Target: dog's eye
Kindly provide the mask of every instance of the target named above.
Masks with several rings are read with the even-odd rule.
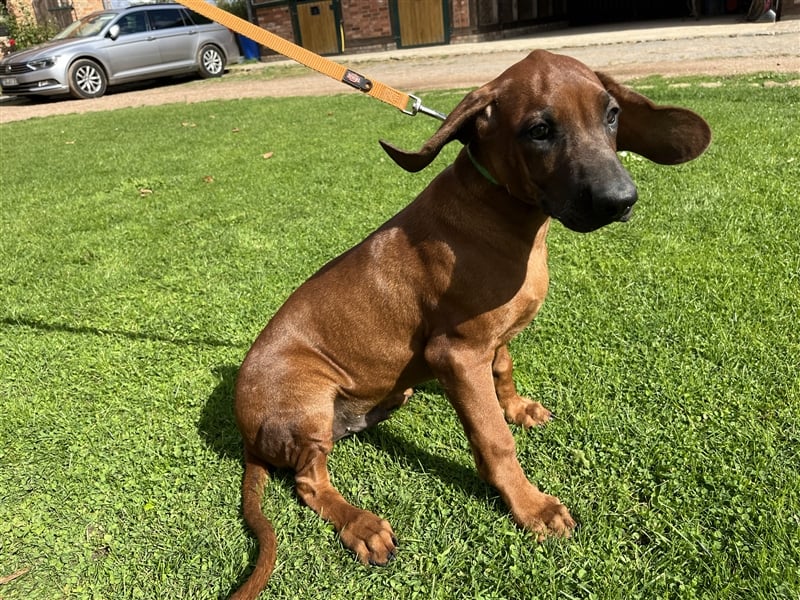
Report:
[[[545,123],[539,123],[532,126],[528,131],[528,135],[531,139],[540,141],[547,139],[550,135],[550,127]]]
[[[613,107],[608,111],[607,118],[607,124],[611,127],[616,126],[618,122],[619,108],[617,107]]]

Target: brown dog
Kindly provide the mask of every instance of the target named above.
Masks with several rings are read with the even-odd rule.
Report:
[[[376,424],[409,399],[411,385],[438,378],[464,426],[480,476],[499,491],[518,525],[535,533],[568,536],[575,523],[558,498],[544,494],[528,481],[516,458],[514,439],[505,421],[526,427],[547,423],[551,413],[539,403],[517,395],[507,343],[530,322],[539,309],[548,289],[546,237],[551,217],[583,233],[629,217],[638,192],[615,152],[628,149],[662,164],[678,164],[701,155],[711,139],[705,120],[686,109],[659,106],[570,58],[537,50],[489,83],[467,95],[417,154],[382,145],[402,168],[416,172],[429,164],[445,144],[457,139],[466,145],[455,160],[407,207],[355,247],[330,262],[292,294],[253,344],[239,372],[234,408],[246,451],[242,510],[261,547],[251,578],[234,594],[236,598],[256,598],[272,571],[276,556],[275,535],[260,506],[268,466],[295,470],[297,495],[319,515],[333,523],[342,541],[363,563],[384,564],[393,557],[398,542],[388,522],[348,503],[330,483],[326,459],[337,439]]]

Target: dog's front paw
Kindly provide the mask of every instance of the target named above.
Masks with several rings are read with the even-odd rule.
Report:
[[[547,536],[570,537],[572,530],[576,527],[576,523],[565,506],[561,503],[559,499],[553,496],[545,496],[545,500],[542,505],[534,514],[526,516],[522,525],[536,534],[539,542],[543,541]]]
[[[373,565],[384,566],[394,558],[398,543],[389,523],[368,511],[359,511],[358,515],[344,526],[340,532],[342,543],[354,552],[360,562],[366,565]]]
[[[507,403],[504,407],[504,412],[507,422],[519,425],[527,429],[531,427],[543,425],[549,422],[553,417],[552,413],[540,403],[518,395],[515,400]]]

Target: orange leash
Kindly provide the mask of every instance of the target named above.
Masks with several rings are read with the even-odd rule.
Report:
[[[243,19],[233,15],[203,0],[177,0],[184,6],[226,27],[318,72],[348,85],[397,108],[405,114],[413,116],[420,113],[442,120],[446,118],[444,114],[423,106],[420,98],[397,90],[380,82],[371,80],[358,73],[280,37]]]

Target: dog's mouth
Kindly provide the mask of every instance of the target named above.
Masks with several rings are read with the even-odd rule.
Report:
[[[628,222],[633,216],[633,206],[628,206],[621,213],[614,215],[602,215],[592,214],[586,215],[572,210],[568,207],[560,211],[554,211],[547,209],[546,211],[549,216],[561,222],[564,226],[573,231],[580,233],[588,233],[596,230],[615,222]]]
[[[636,189],[631,185],[630,189],[621,190],[626,193],[612,194],[596,194],[589,188],[582,190],[571,200],[563,202],[554,202],[552,197],[542,202],[543,209],[551,217],[558,220],[568,228],[574,231],[584,233],[593,231],[615,222],[627,222],[633,217],[633,207],[637,199]]]
[[[628,206],[623,212],[617,220],[619,222],[627,222],[632,218],[633,214],[633,206]]]

